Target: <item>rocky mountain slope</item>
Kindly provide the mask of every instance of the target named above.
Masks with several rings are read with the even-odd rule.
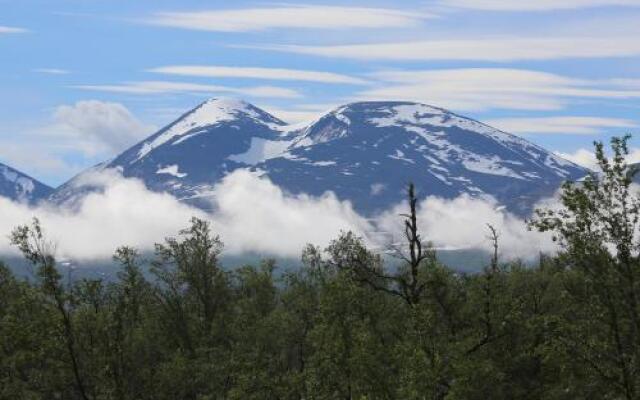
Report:
[[[53,189],[23,173],[8,166],[0,163],[0,196],[13,200],[32,204],[40,200],[48,197],[53,191]]]

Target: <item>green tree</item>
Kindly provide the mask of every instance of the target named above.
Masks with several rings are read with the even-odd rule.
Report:
[[[640,200],[633,186],[634,169],[630,169],[625,160],[628,150],[627,137],[611,139],[612,159],[606,158],[602,143],[596,143],[596,155],[601,172],[588,175],[582,182],[565,184],[561,196],[562,208],[539,210],[531,225],[539,230],[553,232],[563,251],[558,260],[567,268],[563,283],[568,302],[557,322],[556,348],[579,362],[589,373],[589,385],[584,389],[600,396],[636,399],[640,396],[640,310],[638,303],[640,274],[638,223],[640,219]]]
[[[46,238],[38,220],[34,219],[31,225],[25,225],[15,228],[11,235],[11,243],[19,249],[27,260],[37,267],[37,275],[40,280],[40,287],[47,300],[51,302],[57,311],[61,326],[62,336],[67,351],[67,355],[74,379],[75,389],[82,400],[90,400],[88,379],[83,369],[81,357],[78,347],[72,312],[73,308],[72,303],[73,297],[64,287],[61,282],[61,277],[56,267],[56,262],[53,252],[55,247]]]

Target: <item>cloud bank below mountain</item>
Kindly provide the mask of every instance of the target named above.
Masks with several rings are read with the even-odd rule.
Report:
[[[181,202],[169,194],[148,191],[140,180],[126,179],[112,169],[87,175],[79,184],[89,184],[99,187],[99,191],[86,196],[73,208],[45,205],[31,207],[0,197],[0,254],[15,254],[15,250],[10,246],[8,236],[14,227],[28,222],[34,217],[40,219],[48,237],[54,242],[58,257],[76,260],[108,259],[119,245],[131,245],[143,251],[152,250],[154,244],[186,227],[191,217],[199,217],[211,221],[214,232],[220,235],[225,244],[225,255],[239,255],[249,253],[288,258],[297,258],[306,244],[325,246],[342,231],[350,230],[365,238],[368,244],[379,251],[402,239],[402,218],[398,215],[407,211],[405,205],[399,205],[374,219],[366,219],[355,212],[350,203],[341,201],[330,192],[319,197],[287,194],[269,181],[242,169],[230,174],[211,190],[215,212],[208,213]],[[439,248],[454,249],[489,249],[486,224],[492,224],[500,232],[502,254],[506,257],[533,257],[540,251],[553,251],[553,246],[546,236],[528,231],[522,220],[500,209],[495,201],[489,198],[473,198],[465,195],[452,200],[430,197],[419,203],[419,216],[423,237]]]

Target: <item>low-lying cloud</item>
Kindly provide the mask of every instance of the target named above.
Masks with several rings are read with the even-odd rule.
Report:
[[[99,190],[87,196],[71,208],[45,205],[33,208],[0,197],[0,254],[13,251],[9,244],[8,235],[15,226],[29,222],[34,217],[39,218],[50,239],[55,242],[58,256],[84,260],[110,257],[118,246],[131,245],[143,250],[151,250],[154,244],[186,227],[193,216],[210,220],[214,231],[222,236],[227,254],[251,252],[297,258],[306,243],[326,245],[342,230],[352,230],[364,235],[369,230],[367,221],[355,213],[348,202],[340,202],[332,193],[319,197],[287,195],[276,186],[245,171],[239,171],[228,176],[214,188],[212,200],[217,211],[209,214],[181,202],[168,194],[149,191],[140,180],[125,179],[115,171],[109,170],[90,174],[77,181],[77,185],[90,185]]]
[[[418,204],[418,221],[422,237],[432,242],[435,248],[452,250],[471,249],[490,250],[492,245],[489,236],[489,225],[496,229],[499,236],[499,250],[501,255],[507,258],[523,258],[528,259],[536,256],[541,252],[553,252],[556,248],[549,235],[529,231],[524,220],[507,212],[494,200],[490,198],[477,198],[466,195],[462,195],[454,199],[450,200],[437,197],[429,197]],[[407,205],[399,205],[392,210],[382,215],[378,220],[378,228],[390,234],[394,242],[402,241],[403,235],[403,221],[397,215],[406,213]],[[554,200],[547,200],[546,205],[553,204]]]
[[[110,257],[118,246],[129,245],[144,251],[152,250],[154,244],[186,227],[193,216],[209,220],[215,233],[220,235],[225,244],[225,254],[234,255],[249,253],[292,258],[298,258],[306,243],[325,246],[342,231],[350,230],[365,238],[366,243],[381,251],[402,238],[402,218],[399,214],[406,212],[406,207],[400,204],[377,218],[367,219],[357,214],[349,202],[340,201],[331,192],[319,197],[287,194],[269,181],[246,171],[237,171],[229,175],[212,189],[213,212],[208,213],[181,202],[168,194],[149,191],[140,180],[125,179],[117,171],[107,170],[86,175],[78,184],[90,184],[100,190],[86,196],[72,208],[47,204],[32,208],[0,197],[0,253],[16,252],[9,244],[8,236],[14,227],[28,222],[34,217],[39,218],[49,238],[55,242],[58,257],[79,260],[104,259]],[[553,251],[551,243],[545,236],[527,231],[523,221],[499,209],[496,201],[463,196],[452,200],[430,197],[419,204],[419,220],[424,238],[433,242],[436,247],[452,249],[490,249],[486,224],[491,224],[500,232],[501,253],[507,257],[529,257],[537,255],[539,251]]]
[[[5,253],[12,250],[9,246],[8,235],[15,226],[29,222],[34,217],[40,219],[48,238],[55,243],[57,256],[64,258],[87,259],[108,258],[120,245],[129,245],[144,249],[150,249],[154,242],[159,242],[166,236],[175,233],[184,226],[192,216],[205,216],[200,212],[180,203],[171,195],[154,193],[147,190],[141,181],[130,179],[123,179],[114,172],[94,175],[94,184],[101,188],[101,193],[89,194],[74,210],[47,205],[33,208],[0,197],[0,252]]]

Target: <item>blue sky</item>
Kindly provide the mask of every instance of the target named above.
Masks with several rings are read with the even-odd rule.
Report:
[[[360,100],[413,100],[443,107],[517,134],[588,165],[591,142],[626,133],[637,133],[632,142],[635,158],[640,154],[640,0],[468,0],[311,2],[212,1],[28,0],[0,2],[0,160],[52,185],[58,185],[85,168],[109,158],[169,122],[207,97],[224,96],[243,98],[292,123],[311,118],[339,104]]]

